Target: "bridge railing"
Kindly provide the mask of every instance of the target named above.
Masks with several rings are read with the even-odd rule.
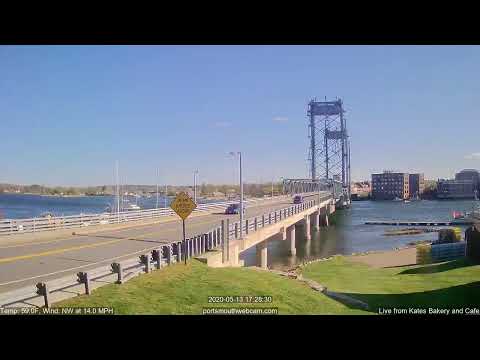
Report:
[[[46,231],[50,231],[91,226],[113,224],[152,219],[174,215],[174,211],[169,208],[160,208],[156,209],[148,209],[115,213],[89,214],[84,214],[67,216],[31,218],[23,219],[4,219],[0,220],[0,235],[8,235]],[[238,200],[232,200],[223,202],[200,204],[194,211],[195,213],[204,212],[209,212],[217,210],[221,211],[231,204],[238,203]],[[290,197],[286,195],[266,198],[252,198],[243,201],[247,204],[255,204],[261,202],[277,201],[278,199]]]
[[[330,200],[333,197],[329,194],[324,194],[318,199],[310,200],[300,204],[294,204],[286,208],[280,209],[244,220],[242,224],[242,228],[243,234],[247,234],[269,225],[274,224],[284,219],[297,214],[322,202]],[[240,238],[240,221],[229,224],[229,239],[235,240]]]
[[[225,241],[238,238],[239,221],[230,225],[226,231],[228,239],[224,238],[221,226],[216,226],[204,233],[186,239],[184,248],[181,241],[175,241],[137,252],[138,256],[120,261],[115,261],[108,265],[103,265],[87,271],[81,271],[61,278],[39,283],[4,293],[0,293],[0,307],[23,307],[27,305],[39,307],[49,307],[55,301],[54,296],[67,290],[69,293],[90,294],[92,290],[92,285],[96,283],[114,282],[120,284],[141,273],[148,273],[154,269],[159,269],[177,262],[181,262],[185,253],[188,259],[222,247]],[[255,231],[312,207],[319,203],[317,199],[307,201],[301,204],[297,204],[245,220],[243,224],[244,233]],[[320,197],[320,203],[331,199],[330,194]]]

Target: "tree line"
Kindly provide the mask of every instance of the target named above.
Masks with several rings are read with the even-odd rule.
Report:
[[[29,185],[5,184],[0,184],[0,193],[23,193],[43,195],[103,195],[114,195],[117,188],[113,185],[109,185],[82,187],[64,187],[60,186],[52,187],[37,184]],[[221,185],[214,184],[203,183],[196,188],[200,196],[237,196],[240,192],[240,185],[221,184]],[[266,183],[262,184],[256,183],[243,183],[244,195],[254,197],[261,197],[272,194],[272,183]],[[120,185],[120,193],[155,194],[157,190],[156,185]],[[194,186],[175,186],[167,185],[168,192],[167,196],[173,196],[180,191],[192,191]],[[273,183],[273,194],[278,195],[282,193],[282,183]],[[160,194],[164,194],[165,185],[161,185],[158,189]]]

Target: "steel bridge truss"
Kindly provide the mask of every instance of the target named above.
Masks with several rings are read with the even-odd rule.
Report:
[[[283,179],[283,193],[292,195],[297,194],[303,193],[318,192],[323,191],[332,192],[336,199],[342,192],[342,182],[334,180],[329,180],[321,179],[323,180],[301,179]]]
[[[343,192],[350,200],[350,148],[345,116],[342,100],[339,99],[334,101],[325,101],[321,102],[314,100],[309,102],[307,114],[309,118],[309,136],[310,140],[309,157],[309,164],[311,180],[323,179],[337,181],[341,182]]]

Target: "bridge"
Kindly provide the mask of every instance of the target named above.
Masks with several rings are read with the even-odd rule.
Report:
[[[168,209],[155,209],[129,213],[86,215],[62,218],[60,222],[42,219],[8,220],[0,223],[0,307],[48,306],[53,302],[81,294],[89,294],[95,288],[108,283],[121,283],[140,273],[147,273],[186,259],[195,258],[213,267],[244,266],[239,256],[248,249],[255,247],[257,254],[257,266],[267,268],[268,253],[267,246],[272,237],[281,233],[282,241],[288,241],[291,256],[296,254],[296,228],[300,226],[307,239],[311,238],[311,227],[317,230],[322,226],[328,226],[330,215],[339,207],[348,206],[349,194],[344,183],[350,176],[344,174],[341,181],[334,173],[331,177],[318,177],[314,170],[311,179],[283,179],[284,196],[247,200],[245,219],[241,223],[237,215],[225,215],[224,210],[232,202],[202,205],[186,220],[187,242],[182,246],[182,222]],[[299,204],[293,204],[292,195],[303,195],[304,201]]]
[[[237,215],[225,215],[220,207],[197,213],[187,220],[187,237],[186,248],[182,249],[182,226],[177,216],[167,215],[147,224],[135,222],[84,227],[74,231],[68,230],[48,231],[37,233],[8,235],[0,237],[0,306],[47,306],[51,303],[79,294],[88,293],[94,288],[109,282],[122,282],[134,275],[187,259],[195,258],[215,267],[244,265],[239,258],[240,253],[256,245],[258,257],[258,265],[265,268],[267,264],[267,245],[270,238],[279,233],[290,242],[291,255],[295,255],[295,226],[301,224],[308,239],[310,235],[311,217],[316,229],[322,224],[328,225],[328,216],[335,210],[330,192],[305,193],[303,204],[292,204],[292,196],[280,196],[253,202],[247,207],[245,219],[241,225]],[[88,279],[88,287],[83,285]]]

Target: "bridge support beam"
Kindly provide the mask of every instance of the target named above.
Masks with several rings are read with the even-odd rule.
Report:
[[[268,240],[265,240],[256,245],[257,267],[258,266],[264,269],[267,269],[267,250]]]
[[[290,244],[290,255],[294,256],[295,254],[296,256],[296,247],[295,242],[296,238],[295,231],[295,224],[288,228],[288,236]]]
[[[285,240],[283,241],[287,240],[287,228],[285,227],[284,226],[281,230],[282,236],[282,240]]]
[[[322,226],[328,227],[329,225],[329,215],[330,205],[328,205],[320,210],[320,222]]]
[[[305,235],[306,239],[311,239],[310,224],[310,216],[308,215],[307,214],[304,218],[304,227]]]
[[[320,209],[319,207],[318,211],[313,214],[314,218],[314,225],[316,231],[320,230]]]
[[[333,203],[329,205],[329,214],[334,213],[336,209],[335,207],[335,203]]]

